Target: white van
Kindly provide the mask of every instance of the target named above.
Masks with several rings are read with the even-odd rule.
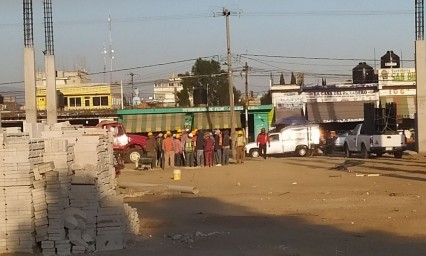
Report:
[[[319,125],[315,124],[310,124],[306,125],[291,125],[284,128],[279,132],[274,132],[268,134],[270,141],[270,147],[267,147],[267,155],[272,154],[295,153],[299,156],[307,156],[310,150],[318,147],[320,143],[320,130]],[[246,154],[252,157],[259,157],[259,149],[256,142],[248,143],[245,148]]]

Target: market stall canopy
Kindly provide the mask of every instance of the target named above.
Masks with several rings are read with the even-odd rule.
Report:
[[[150,132],[157,132],[161,131],[183,129],[185,126],[185,113],[171,113],[167,114],[148,114],[126,115],[123,116],[123,125],[125,126],[126,132],[131,133]]]
[[[275,119],[274,126],[279,126],[286,125],[284,126],[295,124],[307,124],[308,122],[306,119],[302,114],[302,110],[300,109],[275,108]]]
[[[231,128],[231,116],[229,112],[197,112],[199,113],[194,113],[194,119],[193,128],[198,129],[227,129]],[[235,118],[236,124],[236,128],[240,128],[241,127],[241,123],[240,112],[236,112],[234,116]]]

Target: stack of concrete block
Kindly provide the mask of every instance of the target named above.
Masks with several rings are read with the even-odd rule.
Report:
[[[116,187],[115,170],[112,160],[111,162],[112,149],[109,145],[109,137],[106,135],[104,130],[96,129],[100,132],[105,133],[97,135],[92,133],[84,135],[77,140],[74,147],[75,161],[74,169],[84,170],[88,173],[87,176],[96,176],[96,182],[97,190],[101,198],[105,196],[116,194]],[[92,160],[96,158],[96,162]]]
[[[127,204],[124,204],[125,224],[125,233],[127,237],[130,237],[138,235],[140,231],[140,223],[138,213],[136,208],[133,208]]]
[[[0,215],[3,215],[1,226],[0,252],[14,253],[19,252],[24,252],[31,253],[34,245],[34,239],[33,234],[34,226],[33,211],[31,203],[31,193],[30,186],[12,186],[10,187],[4,187],[1,189],[2,193],[0,200],[1,208],[4,213]]]
[[[0,252],[31,252],[35,242],[40,246],[44,255],[68,255],[72,253],[83,253],[123,248],[126,237],[139,233],[139,220],[136,210],[124,203],[122,197],[116,195],[116,184],[111,133],[101,129],[92,128],[88,129],[76,128],[66,124],[50,127],[45,125],[45,131],[40,125],[33,134],[41,134],[44,140],[31,140],[26,133],[11,133],[0,135],[0,168],[0,227],[6,227],[0,230]]]
[[[101,199],[97,215],[97,225],[96,244],[96,248],[98,251],[115,250],[122,249],[124,246],[124,232],[126,227],[125,223],[124,208],[123,196],[106,196]]]
[[[0,164],[0,227],[2,227],[0,231],[0,252],[6,252],[10,253],[21,252],[31,252],[35,243],[34,234],[34,212],[32,204],[32,185],[35,176],[32,169],[42,162],[42,155],[44,148],[44,143],[40,140],[30,140],[29,135],[22,133],[10,132],[10,130],[0,134]]]
[[[45,139],[45,149],[43,157],[44,162],[48,163],[50,160],[54,167],[54,171],[57,171],[59,174],[59,181],[61,188],[61,192],[63,199],[65,208],[69,205],[69,193],[71,186],[71,182],[72,172],[71,167],[74,161],[74,153],[73,144],[68,142],[66,139],[51,139]]]
[[[40,242],[48,239],[48,221],[46,197],[46,193],[45,189],[46,183],[45,179],[39,179],[33,183],[34,188],[32,190],[32,201],[34,209],[35,224],[36,238],[35,236],[36,242]]]
[[[76,208],[84,213],[86,217],[84,222],[79,220],[79,225],[82,230],[90,235],[94,237],[96,233],[96,220],[98,207],[99,203],[99,199],[97,191],[95,185],[85,184],[74,184],[71,186],[70,201],[70,207]]]

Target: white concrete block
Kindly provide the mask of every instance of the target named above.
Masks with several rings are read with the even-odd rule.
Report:
[[[106,235],[96,236],[96,250],[100,251],[117,250],[123,249],[123,235],[120,231],[120,233],[112,233],[108,235]]]

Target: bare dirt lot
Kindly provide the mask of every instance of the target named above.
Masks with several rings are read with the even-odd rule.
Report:
[[[318,156],[309,158],[292,157],[261,159],[247,159],[245,164],[206,168],[182,168],[182,179],[174,182],[172,170],[165,171],[161,170],[142,171],[124,170],[119,182],[133,182],[196,186],[201,191],[196,195],[175,193],[158,190],[143,196],[126,199],[133,207],[137,207],[141,221],[141,236],[124,251],[103,253],[103,255],[280,255],[288,256],[325,255],[426,255],[426,158],[415,155],[405,155],[401,160],[388,157],[368,159]]]

